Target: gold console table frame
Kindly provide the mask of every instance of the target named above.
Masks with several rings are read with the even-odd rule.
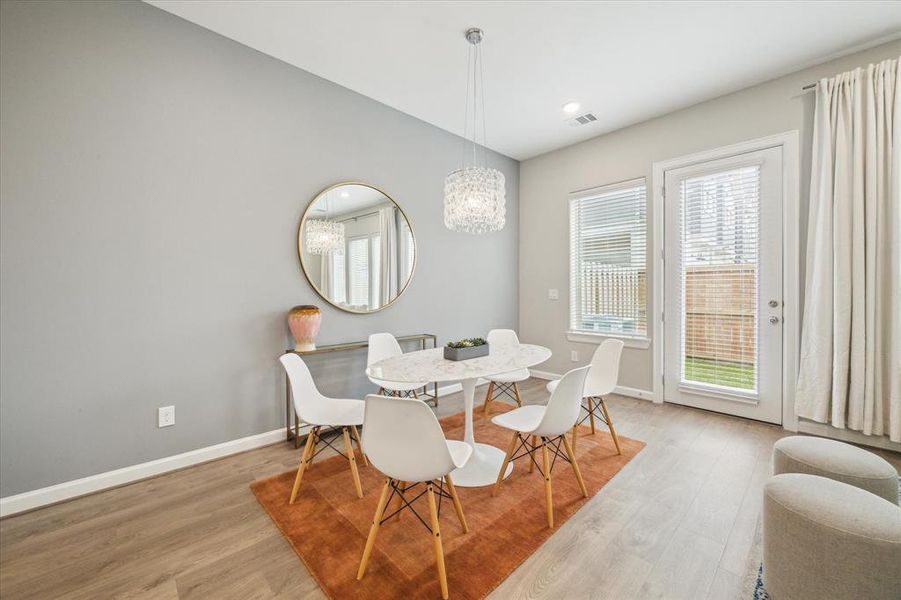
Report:
[[[286,393],[286,437],[287,441],[293,440],[296,449],[300,444],[300,432],[301,424],[299,418],[293,409],[292,394],[290,382],[286,373],[285,377]],[[359,341],[322,346],[310,351],[297,351],[289,348],[285,353],[293,353],[303,357],[307,356],[368,348],[368,341]],[[437,335],[425,333],[420,334],[397,337],[399,343],[418,341],[422,350],[428,349],[426,342],[431,340],[432,348],[437,348]],[[438,383],[433,381],[434,393],[428,394],[428,384],[423,395],[427,402],[431,400],[437,408],[438,401]]]

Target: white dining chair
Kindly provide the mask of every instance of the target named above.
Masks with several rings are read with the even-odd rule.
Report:
[[[369,335],[368,343],[367,367],[379,361],[401,355],[403,352],[395,337],[389,333],[378,333]],[[379,387],[378,394],[383,395],[419,398],[417,390],[425,387],[427,382],[404,383],[381,380],[370,376],[369,380]]]
[[[516,402],[517,406],[522,406],[522,401],[517,383],[526,380],[531,376],[527,368],[516,370],[488,377],[489,386],[487,390],[483,407],[483,413],[488,414],[491,402],[505,395]],[[494,329],[488,332],[487,339],[490,348],[504,346],[518,346],[520,342],[515,331],[510,329]]]
[[[370,395],[366,397],[365,424],[363,431],[363,447],[373,466],[388,477],[382,490],[358,570],[357,579],[363,578],[379,529],[383,524],[406,508],[414,512],[422,523],[426,523],[432,537],[442,598],[448,599],[448,592],[438,512],[435,496],[451,500],[464,533],[469,532],[461,505],[450,475],[452,471],[465,465],[472,453],[472,446],[462,441],[447,440],[435,415],[425,403],[415,399]],[[426,496],[429,514],[428,520],[422,518],[412,504],[422,495]],[[395,497],[400,507],[385,517],[386,508]],[[410,499],[407,495],[420,484],[425,488]]]
[[[289,352],[281,356],[280,360],[287,373],[290,383],[295,411],[302,422],[311,425],[312,429],[307,437],[289,500],[290,505],[294,503],[305,471],[318,453],[316,448],[321,440],[325,444],[320,451],[328,447],[348,459],[357,496],[362,499],[363,494],[351,438],[351,433],[359,446],[364,463],[368,465],[366,457],[363,453],[358,427],[363,423],[365,404],[362,400],[328,398],[319,392],[305,363],[298,355]],[[322,428],[340,429],[343,437],[344,445],[343,453],[332,445],[330,440],[322,436]]]
[[[554,519],[551,474],[553,465],[558,457],[570,463],[584,498],[589,496],[572,448],[566,436],[579,417],[584,383],[590,367],[586,366],[569,371],[559,381],[546,406],[538,405],[527,405],[493,417],[492,423],[514,431],[492,493],[497,493],[502,483],[509,462],[528,455],[530,462],[529,473],[537,462],[534,454],[541,450],[542,460],[539,469],[544,478],[545,488],[547,520],[549,527],[554,527]],[[551,452],[555,455],[554,462],[550,458]],[[562,444],[564,451],[559,450]]]
[[[572,431],[572,447],[576,449],[578,426],[589,420],[592,435],[596,432],[595,419],[599,419],[607,425],[616,448],[617,454],[621,454],[618,437],[607,407],[603,397],[613,392],[617,384],[621,356],[624,345],[623,341],[615,339],[607,339],[598,346],[592,358],[583,393],[584,403],[582,407],[587,413],[577,422]],[[552,393],[560,380],[556,380],[547,383],[547,390]]]

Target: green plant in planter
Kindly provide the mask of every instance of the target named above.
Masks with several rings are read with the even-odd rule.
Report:
[[[464,339],[454,342],[448,342],[447,347],[456,349],[473,347],[480,346],[487,344],[487,342],[482,338],[478,337],[476,338],[472,338]]]

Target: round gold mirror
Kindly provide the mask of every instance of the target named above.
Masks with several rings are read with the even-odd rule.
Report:
[[[350,182],[333,185],[316,196],[305,210],[298,232],[298,251],[305,276],[319,295],[335,307],[353,313],[371,313],[385,308],[394,302],[408,286],[413,274],[416,258],[415,238],[409,220],[396,202],[382,191],[368,184]]]

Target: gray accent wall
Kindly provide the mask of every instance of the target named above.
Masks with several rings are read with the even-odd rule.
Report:
[[[801,279],[803,283],[807,224],[807,206],[814,103],[814,93],[802,93],[803,86],[847,70],[901,55],[901,41],[895,41],[850,55],[805,70],[524,161],[521,165],[520,232],[520,337],[529,342],[545,345],[553,351],[553,357],[539,369],[559,373],[588,362],[596,346],[567,341],[569,297],[568,197],[571,192],[645,176],[648,183],[648,224],[653,220],[652,167],[654,162],[793,130],[800,131],[801,229]],[[653,373],[652,356],[654,340],[648,349],[626,348],[621,362],[620,385],[651,392]],[[547,288],[559,288],[560,298],[556,301],[548,300]],[[654,306],[649,286],[648,319],[661,308]],[[648,281],[653,282],[654,261],[648,255]],[[572,349],[579,353],[579,362],[569,361]]]
[[[507,177],[507,226],[502,232],[477,237],[448,231],[443,224],[443,179],[460,161],[462,140],[444,131],[140,2],[4,2],[0,7],[0,483],[2,497],[271,430],[284,425],[284,378],[277,358],[289,342],[284,314],[295,304],[318,304],[324,312],[320,344],[365,339],[371,332],[436,333],[441,341],[486,333],[491,327],[515,327],[518,321],[518,162],[494,153],[490,159]],[[369,182],[391,194],[409,215],[419,247],[413,283],[399,301],[384,311],[362,316],[339,312],[320,299],[303,278],[296,252],[296,229],[304,207],[322,188],[344,179]],[[364,352],[312,361],[313,373],[325,394],[359,396],[374,389],[363,379]],[[176,405],[176,426],[157,429],[157,406]]]

